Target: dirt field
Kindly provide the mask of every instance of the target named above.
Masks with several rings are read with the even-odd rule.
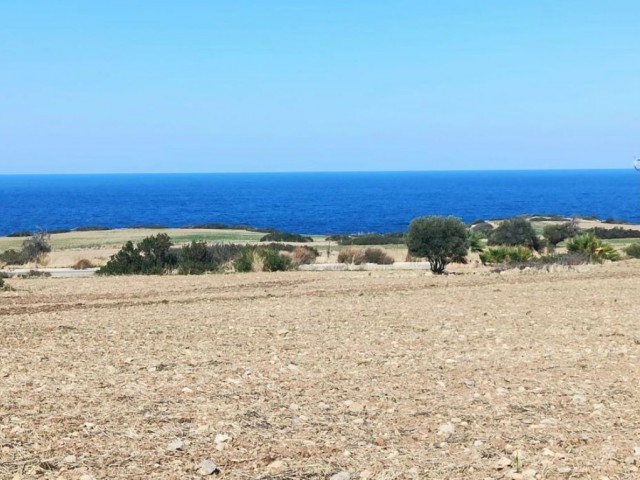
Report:
[[[437,277],[421,272],[298,272],[187,277],[11,280],[16,292],[0,293],[0,478],[105,479],[198,479],[201,462],[211,459],[220,469],[211,479],[323,479],[347,471],[352,479],[474,479],[523,478],[622,479],[640,477],[640,305],[638,298],[640,261],[628,261],[555,273],[474,273]]]

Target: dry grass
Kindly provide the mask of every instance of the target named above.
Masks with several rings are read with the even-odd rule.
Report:
[[[206,458],[219,465],[221,479],[324,479],[341,470],[351,471],[353,479],[478,479],[523,478],[638,478],[634,448],[640,446],[639,356],[640,344],[637,261],[556,273],[467,274],[435,277],[419,272],[298,272],[146,278],[140,277],[13,280],[17,291],[0,294],[0,478],[35,478],[78,479],[87,473],[97,478],[196,479],[196,467]],[[169,450],[170,442],[182,440],[182,450]]]

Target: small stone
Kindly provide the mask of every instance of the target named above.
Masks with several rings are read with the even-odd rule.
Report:
[[[281,470],[286,466],[284,462],[280,460],[275,460],[268,465],[267,468],[270,471],[277,471]]]
[[[80,480],[96,480],[96,477],[90,474],[85,474],[80,477]]]
[[[537,473],[538,472],[534,469],[529,468],[522,471],[523,477],[524,480],[534,480]]]
[[[168,447],[169,450],[174,451],[183,450],[184,446],[184,442],[182,440],[178,439],[170,443]]]
[[[557,420],[554,418],[547,418],[541,421],[543,422],[540,422],[544,425],[554,425],[558,424],[558,420]]]
[[[548,448],[544,448],[542,452],[542,455],[545,456],[553,456],[556,454],[553,451]]]
[[[281,336],[286,336],[289,332],[289,330],[285,329],[281,329],[277,331],[277,334]]]
[[[512,460],[506,457],[502,457],[496,462],[495,467],[496,470],[502,470],[512,465]]]
[[[193,390],[187,387],[186,387],[182,389],[182,393],[189,394],[193,393]]]
[[[218,433],[214,438],[214,443],[219,444],[229,442],[232,438],[229,434],[223,433]]]
[[[453,423],[442,424],[438,429],[438,434],[441,435],[451,435],[456,432],[455,431],[456,427]]]
[[[634,447],[634,455],[636,456],[640,456],[640,447]]]
[[[351,474],[347,471],[342,471],[338,473],[337,473],[330,477],[330,480],[350,480],[351,478]]]
[[[587,398],[586,395],[582,394],[574,394],[572,398],[572,403],[579,405],[584,404],[587,402]]]
[[[74,463],[77,461],[77,457],[74,455],[69,455],[65,457],[64,456],[63,462],[66,463]]]
[[[571,473],[573,469],[569,466],[564,466],[566,467],[559,467],[557,470],[559,474],[569,474]]]
[[[204,476],[208,475],[212,475],[218,472],[219,470],[216,464],[210,460],[206,460],[202,461],[198,468],[197,473]]]

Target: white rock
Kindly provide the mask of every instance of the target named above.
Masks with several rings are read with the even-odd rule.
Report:
[[[351,478],[351,474],[347,471],[342,471],[330,477],[330,480],[350,480]]]
[[[587,398],[586,395],[582,394],[574,394],[572,398],[572,403],[580,405],[580,404],[584,404],[587,402]]]
[[[182,450],[184,447],[184,443],[182,440],[178,439],[176,440],[175,440],[169,444],[168,448],[173,451]]]
[[[441,435],[450,435],[454,433],[456,428],[454,424],[452,423],[448,423],[441,425],[438,429],[438,434]]]
[[[197,473],[204,476],[207,475],[212,475],[218,471],[218,468],[216,464],[210,460],[206,460],[202,461],[198,468]]]
[[[228,434],[224,433],[215,434],[214,443],[219,444],[228,442],[233,438]]]
[[[566,467],[560,467],[557,469],[558,473],[563,474],[567,474],[571,473],[573,469],[569,466],[564,466]]]
[[[77,461],[77,457],[74,455],[69,455],[65,457],[64,456],[63,462],[66,463],[74,463]]]
[[[506,457],[502,457],[496,462],[495,467],[496,470],[502,470],[510,466],[512,462],[511,459],[510,459]]]

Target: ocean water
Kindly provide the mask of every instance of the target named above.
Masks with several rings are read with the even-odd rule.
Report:
[[[98,225],[116,228],[145,224],[160,224],[172,227],[206,223],[242,224],[257,227],[269,227],[309,234],[401,231],[406,229],[412,218],[424,215],[454,215],[468,222],[478,219],[502,218],[525,214],[593,215],[603,219],[612,217],[640,223],[640,174],[631,169],[625,170],[438,172],[330,173],[208,174],[84,175],[0,176],[0,236],[19,230],[75,228],[79,226]]]

